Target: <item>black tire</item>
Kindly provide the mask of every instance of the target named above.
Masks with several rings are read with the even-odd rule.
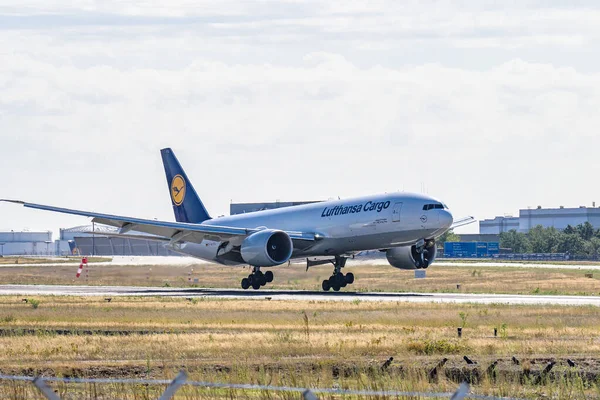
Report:
[[[342,273],[338,273],[335,278],[335,279],[337,283],[341,288],[346,287],[347,283],[343,274]]]
[[[264,275],[267,283],[269,283],[273,281],[274,277],[274,275],[272,271],[266,271]]]
[[[259,281],[257,280],[259,279],[255,279],[252,283],[252,287],[255,291],[256,290],[260,289],[261,286]]]
[[[247,278],[243,278],[241,281],[241,285],[242,289],[247,290],[250,286],[251,285],[249,279]]]
[[[345,280],[347,284],[353,284],[354,282],[354,274],[349,272],[345,276]]]
[[[323,280],[322,285],[322,290],[326,292],[330,290],[331,286],[329,280]]]
[[[332,284],[332,289],[336,292],[338,292],[341,288],[341,287],[338,282],[334,282],[333,286]]]
[[[258,279],[260,286],[265,286],[267,282],[267,280],[264,274],[260,274],[262,275],[258,276]]]
[[[253,274],[250,274],[247,279],[248,279],[248,281],[250,285],[251,286],[254,281],[254,277],[255,278]]]

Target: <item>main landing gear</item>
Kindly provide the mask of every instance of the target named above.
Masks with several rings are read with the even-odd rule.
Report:
[[[253,271],[248,277],[241,280],[241,287],[245,290],[251,287],[256,290],[265,285],[273,281],[274,276],[272,271],[268,271],[264,273],[260,271],[260,267],[254,267]]]
[[[332,261],[334,267],[334,271],[331,277],[327,280],[323,280],[322,284],[322,288],[324,291],[328,291],[332,289],[337,292],[342,288],[354,282],[354,274],[348,273],[344,275],[341,270],[345,265],[347,259],[343,257],[336,256],[335,261]]]

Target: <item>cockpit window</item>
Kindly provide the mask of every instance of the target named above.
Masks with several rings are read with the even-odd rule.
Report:
[[[447,208],[441,203],[436,203],[432,204],[426,204],[423,206],[423,210],[428,211],[426,210],[437,209],[442,209]]]

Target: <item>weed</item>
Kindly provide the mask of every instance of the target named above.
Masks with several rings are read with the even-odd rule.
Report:
[[[467,321],[468,315],[470,314],[463,312],[459,312],[459,316],[461,320],[461,327],[464,328],[465,328]]]
[[[427,339],[425,340],[409,342],[406,347],[408,351],[421,355],[430,355],[437,354],[444,355],[464,353],[470,348],[462,342],[443,339],[433,340]]]
[[[508,337],[507,328],[507,324],[503,322],[500,328],[500,333],[502,338],[505,339]]]
[[[16,321],[16,318],[11,314],[8,315],[2,318],[2,321],[5,323],[10,323]]]
[[[303,312],[303,317],[305,333],[307,341],[308,342],[310,342],[310,333],[309,320],[308,316],[304,310]]]
[[[40,301],[36,299],[28,299],[28,303],[33,309],[37,309],[39,307],[40,303]]]

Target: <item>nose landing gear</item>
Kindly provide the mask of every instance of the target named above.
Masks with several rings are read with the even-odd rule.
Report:
[[[322,285],[323,291],[328,291],[332,289],[337,292],[342,288],[353,283],[354,281],[354,274],[352,273],[343,274],[341,270],[345,265],[347,259],[343,257],[336,256],[335,261],[332,261],[334,267],[334,271],[332,275],[329,279],[323,280]]]
[[[274,275],[272,271],[268,271],[264,273],[260,271],[260,267],[254,267],[253,271],[248,277],[241,280],[241,287],[245,290],[251,287],[255,290],[261,289],[259,288],[273,281]]]

